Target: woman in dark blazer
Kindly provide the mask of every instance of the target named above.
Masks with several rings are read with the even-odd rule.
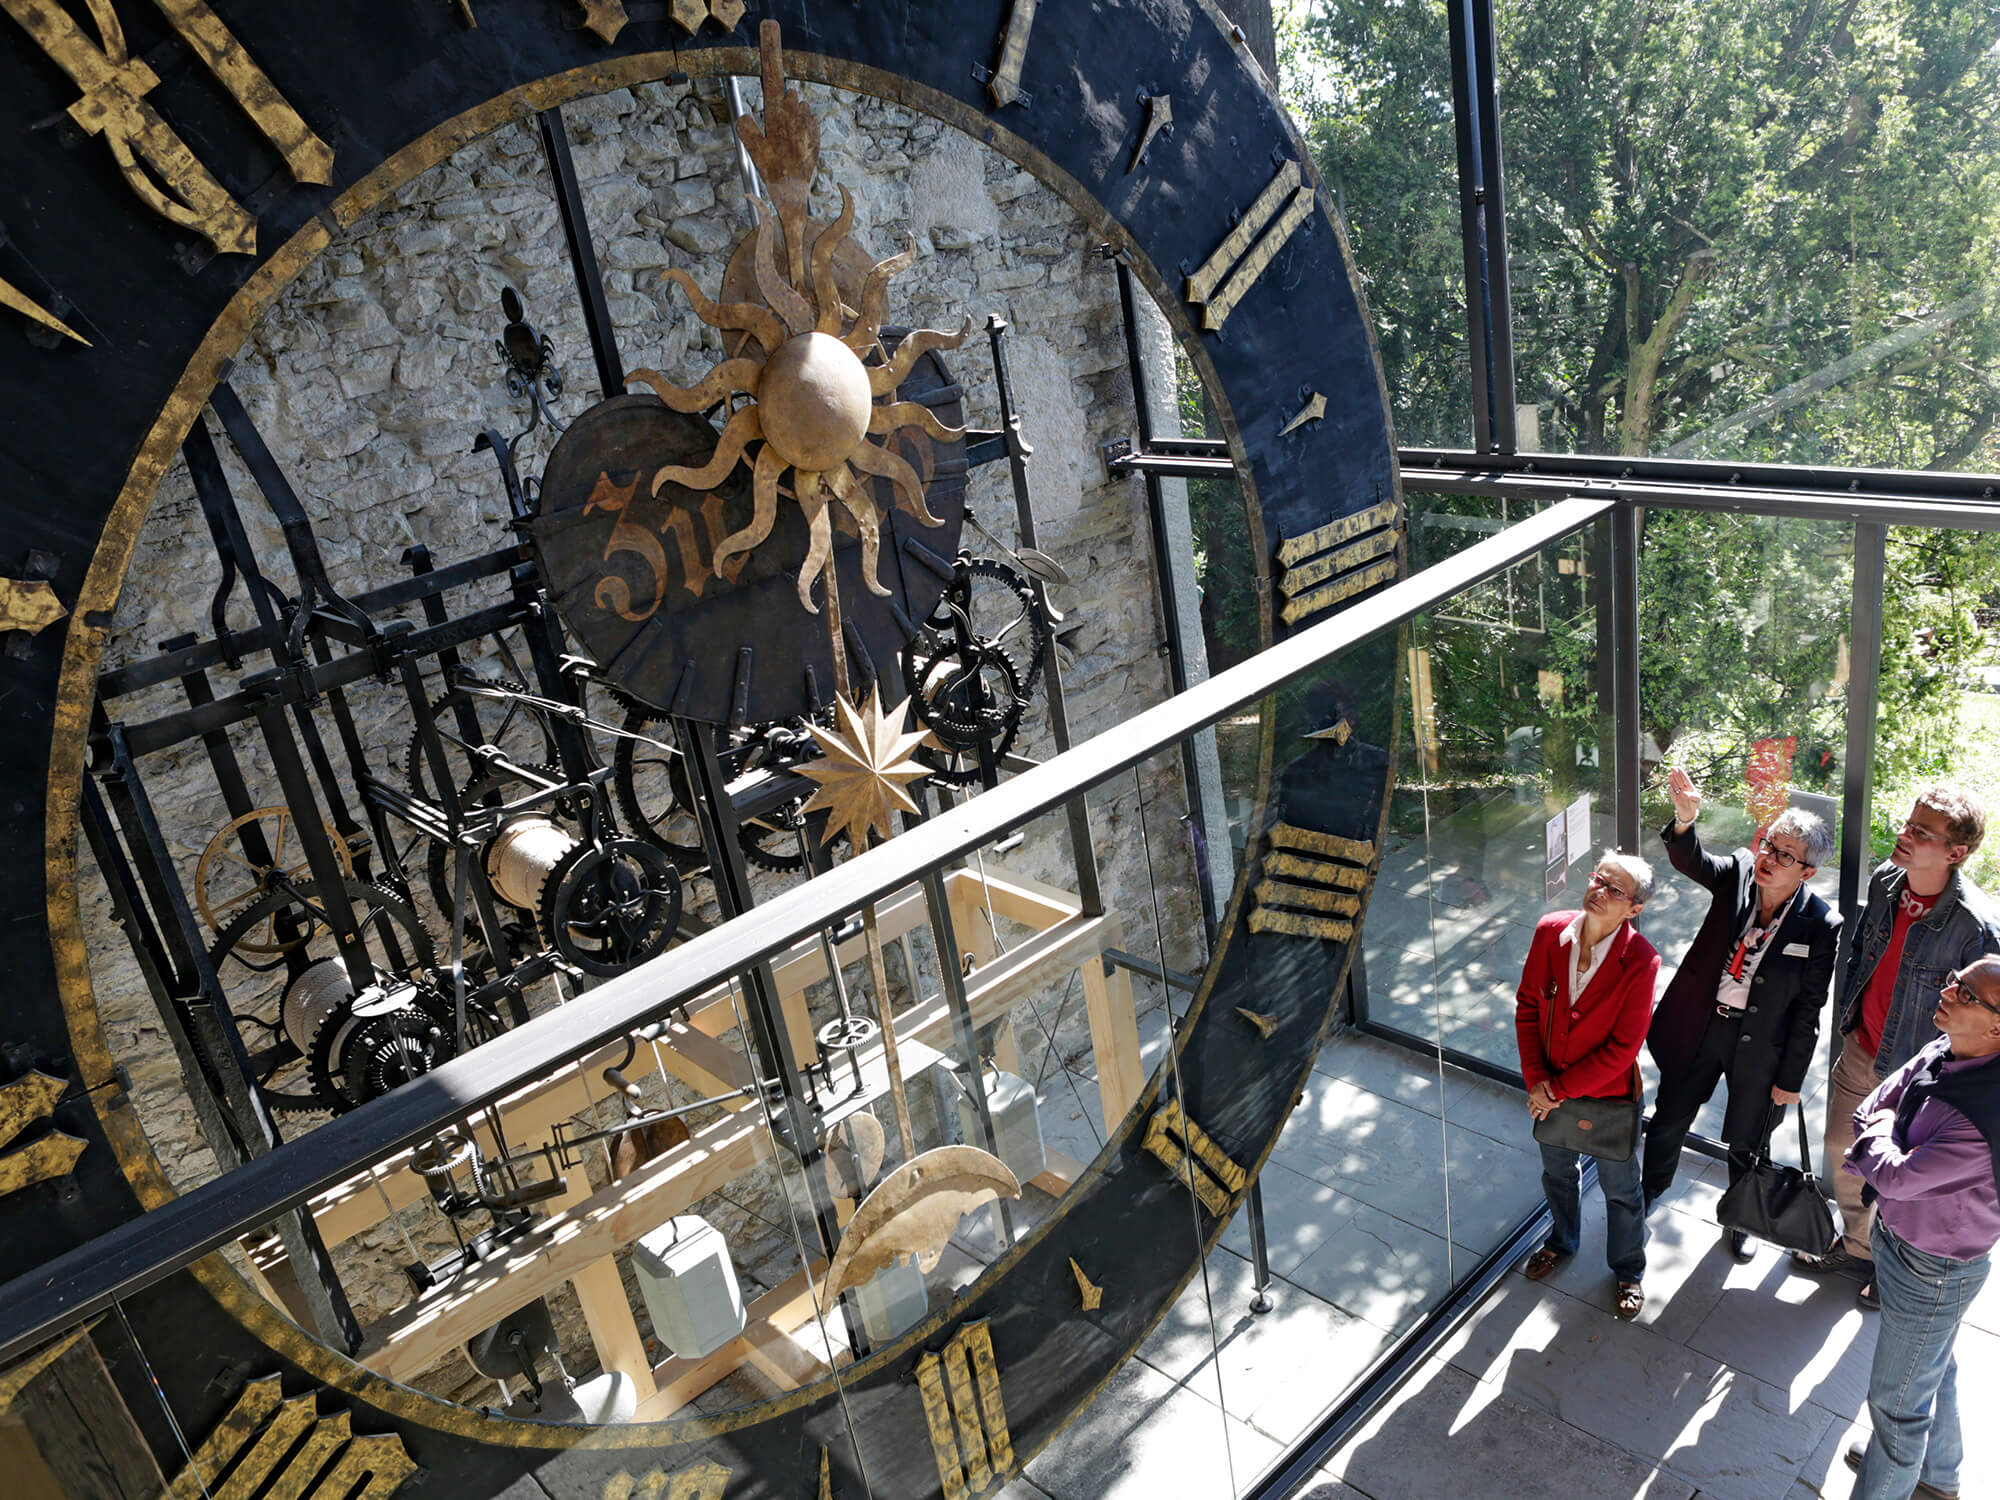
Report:
[[[1517,1040],[1530,1112],[1538,1121],[1560,1110],[1570,1098],[1635,1098],[1641,1086],[1637,1058],[1645,1037],[1660,961],[1657,952],[1629,923],[1653,892],[1652,867],[1636,857],[1607,852],[1590,878],[1583,909],[1545,915],[1536,927],[1517,995]],[[1646,1235],[1637,1151],[1624,1162],[1598,1157],[1598,1180],[1607,1205],[1607,1261],[1617,1280],[1616,1312],[1627,1319],[1642,1311]],[[1577,1249],[1581,1224],[1579,1152],[1541,1144],[1544,1191],[1553,1216],[1549,1238],[1522,1266],[1523,1275],[1538,1281]]]
[[[1779,815],[1758,841],[1758,848],[1720,856],[1705,851],[1693,826],[1703,799],[1686,772],[1676,767],[1668,777],[1676,816],[1661,832],[1672,865],[1711,893],[1710,910],[1652,1018],[1647,1047],[1660,1070],[1660,1083],[1646,1137],[1643,1184],[1648,1208],[1672,1185],[1685,1136],[1720,1079],[1728,1079],[1723,1130],[1732,1184],[1744,1173],[1779,1110],[1797,1101],[1813,1058],[1834,966],[1840,917],[1804,885],[1833,851],[1833,836],[1819,818],[1794,808]],[[1730,1232],[1727,1247],[1738,1261],[1751,1258],[1747,1238]]]

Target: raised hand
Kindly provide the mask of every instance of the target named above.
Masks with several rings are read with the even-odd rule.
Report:
[[[1703,800],[1702,793],[1683,768],[1677,766],[1670,769],[1668,776],[1668,789],[1673,804],[1677,825],[1684,828],[1693,824],[1697,819]]]

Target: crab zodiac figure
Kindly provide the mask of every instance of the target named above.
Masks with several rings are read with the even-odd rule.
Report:
[[[842,210],[832,225],[816,226],[807,217],[807,198],[818,160],[818,124],[796,91],[784,88],[777,23],[765,22],[761,30],[764,127],[745,116],[736,125],[776,208],[776,222],[762,215],[750,243],[757,301],[711,302],[684,269],[667,270],[706,325],[742,336],[737,351],[691,388],[677,387],[651,369],[631,373],[677,412],[697,412],[745,396],[726,421],[711,460],[702,466],[665,466],[655,475],[654,490],[672,481],[698,491],[713,488],[741,462],[752,469],[754,510],[751,522],[718,543],[711,565],[716,575],[733,581],[747,556],[772,533],[784,475],[809,524],[810,547],[796,582],[801,605],[817,615],[812,586],[831,561],[831,501],[844,506],[862,538],[864,585],[880,597],[891,593],[877,578],[881,521],[865,475],[888,481],[897,507],[930,528],[943,524],[925,505],[923,479],[889,444],[907,429],[947,442],[962,436],[919,403],[894,400],[894,394],[923,352],[958,347],[972,329],[970,317],[957,332],[916,329],[881,363],[864,363],[879,346],[889,280],[914,262],[916,245],[871,267],[860,285],[857,309],[845,304],[834,273],[853,220],[853,196],[841,185]],[[778,265],[778,236],[782,235],[785,265]]]

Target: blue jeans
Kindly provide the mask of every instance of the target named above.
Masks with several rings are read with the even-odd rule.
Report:
[[[1987,1277],[1990,1260],[1957,1261],[1928,1254],[1899,1239],[1877,1219],[1871,1235],[1874,1275],[1881,1302],[1878,1337],[1869,1379],[1868,1404],[1874,1429],[1853,1494],[1854,1500],[1908,1500],[1918,1480],[1945,1493],[1957,1492],[1962,1452],[1953,1349],[1960,1321]]]
[[[1595,1161],[1607,1211],[1607,1262],[1619,1280],[1641,1281],[1645,1268],[1646,1227],[1641,1184],[1641,1159],[1637,1151],[1623,1163],[1600,1158]],[[1581,1153],[1542,1144],[1543,1187],[1554,1221],[1546,1246],[1564,1255],[1574,1254],[1579,1244],[1581,1223],[1580,1180]]]

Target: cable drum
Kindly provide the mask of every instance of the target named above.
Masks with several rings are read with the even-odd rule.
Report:
[[[353,996],[354,990],[344,962],[340,957],[323,957],[309,964],[286,989],[282,1004],[282,1023],[286,1036],[302,1054],[308,1049],[320,1027],[339,1006]]]
[[[486,870],[494,892],[510,904],[530,912],[538,912],[540,899],[553,870],[579,843],[573,835],[546,817],[525,817],[508,824],[489,844],[485,854]]]

